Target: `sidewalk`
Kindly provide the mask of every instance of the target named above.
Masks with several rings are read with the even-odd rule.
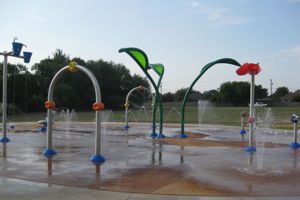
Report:
[[[113,192],[72,187],[42,183],[21,180],[15,179],[10,178],[0,177],[0,200],[64,200],[131,200],[299,200],[299,197],[222,197],[188,196],[164,195],[141,194],[131,193]]]

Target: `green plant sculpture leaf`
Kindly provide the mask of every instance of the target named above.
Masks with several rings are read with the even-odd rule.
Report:
[[[137,64],[141,67],[143,71],[146,71],[152,68],[149,65],[147,55],[141,50],[137,48],[123,48],[119,50],[120,54],[122,52],[126,52],[129,56],[133,58]]]
[[[149,65],[160,77],[163,76],[164,72],[164,66],[162,64],[158,63],[159,64],[149,64]]]

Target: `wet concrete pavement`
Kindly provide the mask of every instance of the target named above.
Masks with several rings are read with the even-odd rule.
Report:
[[[191,137],[187,139],[176,139],[170,138],[159,140],[153,140],[147,136],[151,129],[146,125],[135,125],[127,132],[121,129],[121,124],[110,124],[104,127],[102,133],[102,154],[107,160],[99,169],[89,161],[89,157],[93,155],[94,143],[94,125],[90,123],[76,123],[71,126],[69,132],[59,125],[55,128],[53,143],[54,149],[59,153],[50,161],[41,154],[46,147],[46,135],[38,132],[38,127],[31,124],[17,124],[15,132],[9,132],[10,143],[5,146],[1,143],[0,176],[9,178],[1,178],[0,189],[4,185],[3,180],[10,180],[20,179],[30,181],[33,185],[37,184],[73,186],[78,187],[80,192],[84,188],[112,191],[129,192],[149,194],[187,195],[231,197],[256,196],[290,197],[292,199],[300,196],[300,171],[299,167],[300,154],[287,146],[290,138],[290,134],[278,131],[274,134],[263,135],[263,131],[257,130],[256,138],[260,140],[257,153],[251,155],[241,150],[245,143],[241,139],[238,129],[221,127],[197,126],[187,128],[188,133]],[[169,127],[163,133],[170,137],[174,137],[178,132],[178,127]],[[164,195],[158,199],[165,199]],[[0,195],[4,194],[2,189]]]

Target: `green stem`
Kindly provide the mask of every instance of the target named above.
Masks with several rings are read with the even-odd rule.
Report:
[[[157,104],[158,99],[157,95],[157,91],[154,98],[153,107],[153,111],[152,124],[152,128],[154,134],[156,130],[156,120]],[[157,85],[159,89],[160,83],[161,85],[162,76],[160,76],[160,77],[157,84]]]
[[[147,71],[144,71],[146,75],[152,84],[154,88],[156,93],[155,96],[155,102],[156,100],[157,99],[159,103],[160,113],[160,121],[159,134],[162,134],[163,126],[163,112],[162,103],[161,96],[157,87],[154,81],[148,73]],[[154,128],[153,126],[153,130],[155,133],[155,122],[153,119]],[[154,114],[155,116],[155,113]]]
[[[222,64],[220,63],[227,64],[231,64],[237,66],[241,66],[236,60],[229,58],[221,58],[223,59],[219,59],[213,62],[211,62],[207,64],[202,68],[200,73],[192,83],[188,90],[187,91],[184,97],[183,102],[181,108],[181,134],[184,134],[184,129],[185,113],[185,109],[186,103],[188,99],[190,93],[192,89],[195,84],[207,70],[216,64]]]
[[[187,91],[184,97],[183,102],[181,106],[181,134],[184,134],[184,129],[185,113],[185,109],[186,103],[188,99],[190,93],[192,89],[195,84],[203,74],[204,73],[200,73],[197,78],[193,81],[191,85]]]

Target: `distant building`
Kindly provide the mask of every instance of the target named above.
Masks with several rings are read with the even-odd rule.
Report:
[[[288,93],[288,94],[280,98],[280,102],[286,103],[290,103],[293,102],[293,97],[297,95],[300,95],[300,91],[297,91],[293,93]]]

